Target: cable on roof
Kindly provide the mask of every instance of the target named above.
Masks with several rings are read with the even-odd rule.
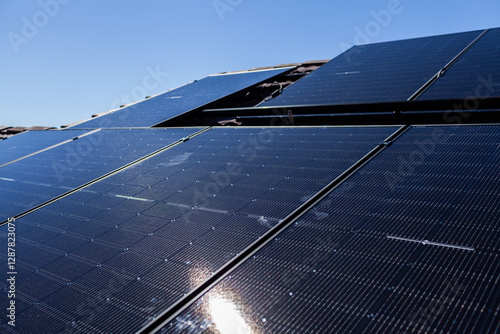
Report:
[[[280,88],[274,91],[268,96],[262,100],[259,104],[260,104],[269,100],[281,94],[283,90],[283,87],[281,83],[277,81],[276,81],[271,84],[275,85],[273,84],[278,84]]]

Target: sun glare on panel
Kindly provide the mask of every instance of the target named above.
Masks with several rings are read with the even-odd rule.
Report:
[[[253,332],[240,313],[236,305],[230,301],[218,295],[210,296],[208,303],[209,312],[217,330],[222,334],[253,334]]]

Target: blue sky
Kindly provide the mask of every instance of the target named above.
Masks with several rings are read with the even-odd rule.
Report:
[[[93,114],[107,111],[121,104],[159,93],[213,73],[335,57],[347,46],[359,43],[385,41],[481,29],[500,26],[500,0],[479,1],[379,0],[366,1],[336,1],[193,0],[134,1],[60,0],[22,1],[0,0],[0,125],[25,126],[40,125],[57,126],[88,118]]]

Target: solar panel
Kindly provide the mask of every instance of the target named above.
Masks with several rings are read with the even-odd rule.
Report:
[[[405,101],[413,94],[479,35],[481,31],[446,35],[356,46],[335,58],[328,63],[296,83],[285,89],[281,95],[260,105],[267,106],[331,104]]]
[[[28,131],[0,141],[0,166],[10,162],[58,144],[83,134],[88,131],[79,130],[57,131],[52,131]]]
[[[442,76],[417,99],[419,100],[448,99],[455,99],[496,97],[500,96],[500,28],[490,30],[469,50]]]
[[[231,259],[395,131],[398,127],[318,128],[216,128],[202,134],[21,218],[17,222],[17,270],[21,271],[16,287],[21,300],[29,304],[26,310],[15,314],[19,323],[36,328],[38,320],[47,333],[62,329],[98,332],[119,331],[125,333],[136,332]],[[32,316],[34,312],[52,315],[38,319]],[[1,247],[5,247],[6,238],[0,238]],[[6,234],[6,225],[0,231]]]
[[[447,115],[446,117],[448,118],[450,114],[454,112],[458,113],[465,112],[462,110],[458,110],[458,109],[454,111],[450,110],[435,110],[415,111],[403,111],[402,114],[443,114]],[[500,109],[476,109],[472,110],[467,110],[466,113],[496,113],[500,111]]]
[[[187,112],[200,107],[237,92],[243,89],[254,85],[290,70],[289,66],[288,68],[244,72],[240,73],[211,75],[202,79],[143,101],[139,103],[120,109],[112,113],[102,116],[74,126],[73,128],[99,128],[122,127],[149,127]]]
[[[173,130],[157,129],[144,129],[140,130],[102,130],[7,165],[0,167],[0,221],[12,217],[106,174],[131,162],[177,141],[197,131],[197,129],[177,129]],[[75,133],[71,131],[66,136],[71,136]]]
[[[483,333],[496,331],[500,320],[498,291],[500,271],[500,232],[498,225],[500,214],[500,178],[498,172],[500,165],[500,126],[468,126],[464,127],[420,127],[411,129],[297,221],[262,248],[163,329],[161,333],[198,332],[263,332],[329,333],[333,332],[378,333],[424,332]]]

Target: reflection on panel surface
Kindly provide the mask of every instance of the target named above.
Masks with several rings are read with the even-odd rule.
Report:
[[[290,68],[277,69],[245,72],[234,74],[216,75],[212,75],[135,104],[118,110],[112,113],[88,121],[77,125],[73,128],[99,128],[122,127],[149,127],[207,104],[273,77],[289,70]]]
[[[2,165],[21,158],[60,143],[88,132],[84,130],[76,130],[54,131],[48,130],[50,131],[28,131],[11,137],[5,140],[0,140],[0,165]]]
[[[243,327],[242,333],[388,333],[416,332],[477,333],[496,332],[499,324],[500,230],[500,177],[498,171],[500,164],[500,126],[465,126],[461,127],[419,127],[410,130],[297,221],[238,268],[163,329],[162,333],[220,333],[230,327],[233,333]],[[218,315],[220,308],[236,314],[222,323]]]
[[[101,333],[111,332],[134,333],[204,280],[321,189],[394,132],[398,127],[346,128],[232,128],[212,129],[168,150],[24,217],[17,221],[17,262],[19,299],[26,307],[16,315],[24,333],[39,327],[48,332],[77,329],[84,332]],[[221,322],[225,313],[235,314],[234,322],[244,327],[244,319],[236,317],[236,309],[224,298],[214,299],[211,308]],[[36,318],[33,314],[43,314],[43,318]],[[4,237],[0,247],[6,247]]]
[[[200,129],[180,129],[102,130],[13,163],[0,168],[0,222],[28,210],[112,171],[194,133]]]
[[[405,101],[411,96],[433,76],[465,48],[481,31],[470,32],[398,41],[355,46],[304,78],[284,90],[281,95],[260,105],[265,106],[331,104],[380,102],[389,101]]]

